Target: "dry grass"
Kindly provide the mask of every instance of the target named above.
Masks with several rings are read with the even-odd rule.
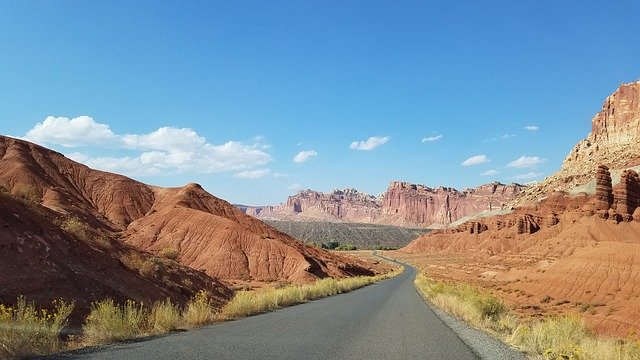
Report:
[[[73,309],[73,304],[62,301],[54,301],[54,311],[50,313],[44,309],[39,310],[31,303],[27,303],[24,297],[18,297],[15,307],[8,307],[0,304],[0,358],[5,359],[21,358],[27,356],[40,355],[59,351],[62,347],[59,337],[60,333]]]
[[[87,317],[83,326],[83,342],[88,345],[109,343],[115,341],[134,338],[144,334],[145,317],[145,313],[142,305],[130,300],[122,306],[116,305],[112,299],[108,299],[92,304],[90,313]]]
[[[93,303],[89,314],[85,320],[81,344],[85,346],[102,344],[149,335],[166,333],[178,329],[205,325],[218,321],[242,317],[349,291],[399,274],[401,269],[390,273],[376,276],[339,279],[327,278],[308,285],[289,285],[279,288],[260,291],[241,291],[219,312],[212,298],[203,290],[197,292],[182,310],[169,299],[155,303],[151,308],[145,308],[142,304],[129,300],[122,306],[109,299]],[[43,310],[39,311],[20,297],[16,308],[10,308],[0,305],[0,358],[18,358],[30,355],[48,354],[64,349],[58,339],[60,332],[72,310],[73,306],[63,302],[56,302],[56,311],[50,314]]]
[[[221,319],[233,319],[253,315],[296,304],[320,298],[350,291],[399,274],[402,270],[397,270],[386,274],[374,276],[363,276],[340,279],[328,278],[317,280],[315,283],[307,285],[287,285],[281,288],[252,291],[239,291],[222,309],[220,315]]]
[[[180,326],[182,321],[180,308],[171,302],[172,301],[168,298],[164,301],[155,303],[147,317],[147,324],[149,331],[158,334],[166,333],[178,329]]]
[[[448,283],[432,280],[419,273],[415,282],[417,288],[424,297],[440,308],[454,314],[477,327],[493,333],[506,342],[524,351],[534,357],[546,359],[625,360],[640,360],[640,342],[633,334],[627,339],[601,339],[589,333],[584,323],[579,317],[563,316],[534,321],[524,322],[510,312],[500,300],[469,285]]]
[[[41,200],[40,195],[38,191],[33,185],[22,183],[18,183],[13,187],[12,191],[12,195],[24,201],[34,204],[40,204]]]
[[[212,299],[207,294],[205,291],[201,290],[187,303],[182,315],[182,320],[186,325],[193,326],[200,326],[212,323],[216,321],[216,309]]]

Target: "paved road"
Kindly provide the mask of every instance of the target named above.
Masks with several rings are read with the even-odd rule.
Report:
[[[407,267],[404,273],[394,278],[344,294],[326,298],[268,313],[185,332],[158,337],[143,341],[123,343],[91,350],[84,350],[57,356],[58,359],[268,359],[475,359],[479,358],[448,326],[427,307],[414,288],[413,281],[416,271],[413,267]]]

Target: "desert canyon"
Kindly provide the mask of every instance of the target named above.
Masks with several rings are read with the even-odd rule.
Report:
[[[471,282],[506,300],[515,310],[525,316],[536,317],[553,314],[583,314],[590,328],[602,335],[625,337],[640,330],[640,286],[640,184],[637,173],[640,162],[640,81],[621,85],[604,103],[601,110],[592,118],[592,129],[587,138],[579,142],[565,159],[560,171],[524,189],[509,203],[510,213],[478,218],[450,228],[438,230],[417,239],[393,255],[417,264],[430,275],[442,279]]]
[[[21,295],[41,306],[50,307],[52,300],[60,298],[75,301],[76,309],[71,320],[79,321],[88,312],[91,302],[111,298],[121,303],[128,299],[148,304],[168,297],[181,304],[200,290],[205,290],[219,305],[228,301],[237,289],[259,287],[277,283],[307,283],[319,278],[377,274],[388,270],[387,266],[308,246],[242,212],[227,202],[213,196],[196,184],[189,184],[180,188],[163,188],[147,185],[120,175],[93,170],[71,160],[56,152],[25,141],[2,136],[0,142],[0,252],[1,258],[0,299],[8,305]]]

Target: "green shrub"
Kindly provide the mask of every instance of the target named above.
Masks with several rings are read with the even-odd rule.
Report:
[[[351,244],[343,244],[336,247],[335,250],[344,251],[353,251],[357,249],[355,245]]]

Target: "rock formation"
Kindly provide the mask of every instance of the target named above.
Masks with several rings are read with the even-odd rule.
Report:
[[[624,170],[621,175],[620,183],[613,189],[613,204],[612,209],[613,209],[624,218],[630,220],[632,215],[639,206],[640,196],[640,180],[638,176],[638,173],[633,170]]]
[[[93,170],[69,159],[58,153],[28,142],[0,136],[0,187],[13,198],[19,198],[47,211],[61,220],[51,218],[53,222],[74,219],[85,225],[99,237],[162,257],[164,253],[171,252],[178,263],[207,274],[211,282],[215,278],[227,281],[274,281],[305,282],[328,276],[339,277],[360,274],[373,274],[375,266],[370,263],[307,246],[252,217],[246,215],[227,202],[213,196],[194,183],[180,188],[162,188],[147,185],[120,175]],[[0,229],[0,233],[12,234],[15,223],[10,215],[5,221],[8,225]],[[24,258],[25,270],[39,266],[37,260]],[[47,240],[48,247],[56,246],[57,238],[55,234]],[[0,273],[4,272],[7,262],[1,261]],[[110,270],[104,266],[103,270],[108,277]],[[32,241],[40,241],[36,232]]]
[[[611,95],[607,97],[600,111],[591,120],[591,131],[587,138],[577,143],[564,160],[561,170],[532,186],[522,193],[512,205],[519,205],[538,200],[554,191],[566,191],[576,187],[584,185],[593,178],[597,166],[602,164],[617,173],[622,169],[640,165],[640,143],[638,139],[640,135],[640,81],[623,84]]]
[[[324,193],[311,190],[304,190],[288,198],[286,202],[276,207],[254,207],[238,206],[246,213],[259,218],[281,220],[336,221],[382,224],[415,227],[440,226],[447,225],[465,216],[488,210],[499,210],[525,187],[518,184],[505,185],[496,182],[461,191],[451,188],[440,187],[435,189],[420,185],[392,180],[386,192],[377,197],[353,189],[335,190],[329,193]]]
[[[483,211],[500,210],[508,202],[514,199],[524,186],[517,184],[506,185],[496,182],[480,186],[474,189],[466,189],[462,192],[452,188],[439,187],[434,189],[421,185],[410,184],[405,182],[393,181],[390,185],[383,198],[382,209],[382,223],[394,223],[403,225],[436,226],[447,225],[463,217]]]
[[[595,202],[596,210],[606,210],[610,208],[613,203],[612,182],[610,173],[609,168],[605,165],[601,165],[597,167],[595,179],[596,177]]]

